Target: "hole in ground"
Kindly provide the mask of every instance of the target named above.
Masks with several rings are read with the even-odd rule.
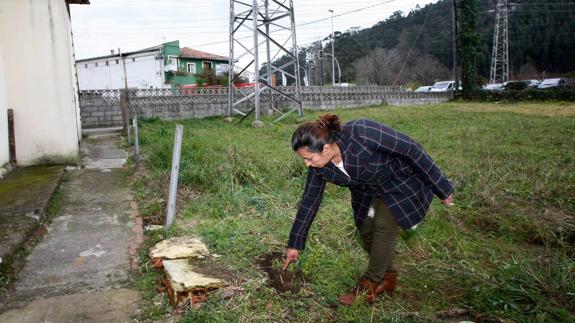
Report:
[[[279,293],[284,293],[289,291],[293,293],[298,293],[305,282],[303,271],[296,269],[295,270],[293,264],[286,270],[283,269],[284,261],[284,255],[280,252],[269,252],[260,256],[258,263],[259,267],[268,275],[269,281],[268,285],[273,288]]]

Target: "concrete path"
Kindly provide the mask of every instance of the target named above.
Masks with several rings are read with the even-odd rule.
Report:
[[[127,157],[126,152],[118,147],[119,139],[118,135],[104,135],[87,138],[84,143],[84,168],[71,171],[71,177],[61,185],[61,209],[59,215],[53,219],[44,238],[33,250],[26,260],[26,264],[19,274],[14,290],[10,293],[6,307],[11,309],[0,315],[0,322],[127,322],[135,312],[139,294],[131,288],[131,257],[142,238],[141,227],[132,200],[125,162]]]
[[[5,261],[24,245],[35,232],[43,221],[48,204],[56,189],[64,170],[64,166],[38,166],[22,168],[16,170],[0,181],[0,264]]]

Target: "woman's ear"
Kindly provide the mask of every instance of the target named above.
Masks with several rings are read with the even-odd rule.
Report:
[[[328,154],[331,153],[331,149],[332,149],[330,145],[329,144],[325,144],[322,149],[322,153],[324,154]]]

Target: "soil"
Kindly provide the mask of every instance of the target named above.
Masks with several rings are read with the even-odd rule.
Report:
[[[285,270],[283,269],[284,257],[281,252],[270,252],[260,256],[258,263],[259,267],[269,276],[268,285],[273,288],[279,293],[282,294],[289,291],[294,294],[300,291],[305,281],[303,272],[300,270],[289,268]]]

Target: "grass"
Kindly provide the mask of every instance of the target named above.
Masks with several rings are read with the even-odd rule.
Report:
[[[275,125],[268,118],[264,129],[252,129],[248,123],[227,123],[221,118],[181,121],[184,129],[178,200],[178,216],[174,230],[162,235],[201,235],[212,253],[223,255],[218,261],[238,278],[232,283],[243,288],[244,292],[226,301],[213,297],[199,310],[188,310],[181,316],[182,321],[404,321],[463,320],[464,316],[439,317],[441,311],[463,309],[469,319],[480,321],[575,321],[575,315],[575,171],[575,103],[473,104],[454,102],[426,107],[378,107],[333,111],[344,120],[363,117],[383,122],[411,136],[421,143],[456,186],[455,207],[445,208],[435,201],[423,223],[416,230],[402,231],[397,248],[396,265],[399,272],[398,289],[394,298],[382,300],[373,306],[361,305],[349,308],[335,306],[337,296],[352,286],[366,266],[366,257],[355,234],[348,190],[329,184],[320,211],[311,229],[307,246],[296,266],[304,272],[309,281],[298,295],[280,295],[266,286],[265,277],[257,265],[258,256],[271,251],[283,251],[304,185],[306,170],[302,162],[291,150],[289,140],[298,123],[295,115]],[[175,123],[149,120],[141,123],[140,138],[145,167],[137,173],[134,187],[145,217],[157,218],[165,209]],[[143,268],[143,290],[152,290],[157,273]],[[171,311],[163,302],[149,317],[156,319]],[[322,113],[306,111],[306,119],[315,120]]]

